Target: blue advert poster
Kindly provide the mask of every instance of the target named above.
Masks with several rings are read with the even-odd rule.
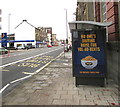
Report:
[[[72,37],[73,45],[73,49],[72,53],[73,59],[73,76],[77,77],[82,76],[92,76],[90,77],[99,76],[101,77],[105,76],[106,68],[106,62],[105,49],[106,45],[105,47],[106,37],[106,33],[105,29],[98,29],[96,30],[89,30],[83,31],[77,30],[79,31],[73,31]]]
[[[2,47],[5,47],[6,49],[7,45],[7,33],[2,33],[1,37],[2,39]]]

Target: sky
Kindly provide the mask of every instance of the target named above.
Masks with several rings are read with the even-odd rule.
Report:
[[[2,29],[0,32],[0,33],[7,32],[8,34],[8,24],[10,21],[10,33],[15,33],[14,28],[19,24],[23,21],[21,20],[26,20],[34,26],[37,27],[52,27],[53,34],[57,34],[57,38],[60,39],[66,39],[66,9],[67,11],[67,20],[68,22],[76,20],[75,19],[75,15],[72,14],[75,12],[76,12],[77,2],[77,0],[1,0],[0,7],[2,9],[2,13],[1,15],[2,19],[1,26],[2,24]],[[69,25],[68,27],[68,34],[70,37]]]

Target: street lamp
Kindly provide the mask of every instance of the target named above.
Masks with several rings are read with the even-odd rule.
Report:
[[[8,34],[10,34],[10,18],[11,14],[8,14]]]
[[[67,50],[68,52],[68,29],[67,22],[68,24],[67,15],[67,9],[63,9],[66,11],[66,38]]]

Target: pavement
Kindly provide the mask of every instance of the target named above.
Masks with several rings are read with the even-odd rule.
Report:
[[[10,93],[3,97],[2,102],[3,105],[53,105],[82,105],[80,106],[87,105],[93,105],[97,106],[99,105],[103,107],[104,106],[108,106],[106,107],[113,106],[118,106],[120,105],[118,102],[118,87],[114,82],[113,80],[109,79],[108,80],[108,84],[104,87],[88,85],[79,85],[77,88],[75,85],[75,77],[72,76],[72,56],[71,51],[67,52],[66,51],[65,55],[63,54],[38,73],[34,75],[20,84],[10,92]]]

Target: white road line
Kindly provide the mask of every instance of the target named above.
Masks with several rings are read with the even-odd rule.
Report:
[[[2,71],[8,71],[10,70],[2,69]]]
[[[12,84],[19,81],[23,80],[32,76],[33,75],[30,75],[26,76],[22,78],[15,80],[9,83]]]
[[[11,84],[9,84],[5,85],[0,91],[0,95],[7,87]]]
[[[29,75],[34,73],[25,72],[21,72],[24,74],[29,74]]]
[[[20,60],[10,63],[0,66],[0,68],[8,66],[22,61],[28,60],[28,59],[36,57],[42,55],[47,54],[47,53],[55,51],[60,49],[62,48],[60,48],[50,51],[40,54],[30,57]]]

